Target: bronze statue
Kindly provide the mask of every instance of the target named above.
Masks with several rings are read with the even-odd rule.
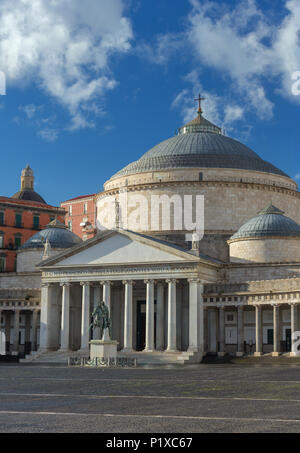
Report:
[[[100,339],[102,339],[106,329],[109,329],[109,333],[110,339],[112,335],[111,328],[111,321],[109,311],[104,301],[100,301],[98,305],[94,310],[92,314],[92,318],[93,320],[91,326],[90,324],[90,329],[93,328],[97,328],[97,326],[100,330]]]

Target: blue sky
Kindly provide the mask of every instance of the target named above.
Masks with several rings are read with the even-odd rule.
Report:
[[[169,0],[59,0],[0,0],[0,69],[6,76],[6,96],[0,96],[0,117],[2,160],[1,195],[10,196],[18,190],[21,170],[28,162],[35,171],[37,191],[51,204],[58,205],[60,201],[76,196],[100,191],[108,178],[124,166],[137,159],[151,147],[173,135],[175,130],[197,114],[194,99],[200,90],[206,98],[203,104],[204,115],[226,130],[227,134],[247,144],[266,160],[270,161],[293,177],[300,177],[300,157],[298,152],[300,137],[300,95],[292,94],[292,74],[300,69],[300,2],[296,0],[233,1]]]

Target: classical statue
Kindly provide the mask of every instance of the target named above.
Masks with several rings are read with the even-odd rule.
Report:
[[[99,328],[100,330],[100,340],[104,338],[106,329],[108,329],[109,333],[109,335],[110,339],[112,335],[111,330],[111,321],[109,311],[104,301],[100,301],[98,305],[94,310],[92,314],[92,324],[90,325],[90,329],[93,328]]]

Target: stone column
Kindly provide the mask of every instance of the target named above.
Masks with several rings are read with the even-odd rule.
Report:
[[[236,356],[243,356],[244,352],[244,307],[240,305],[237,308],[237,351]]]
[[[11,313],[10,311],[6,311],[5,316],[5,334],[7,346],[7,352],[10,352],[10,346],[11,328]]]
[[[164,350],[164,283],[159,282],[157,286],[157,292],[156,313],[156,349],[159,350]]]
[[[255,306],[256,316],[256,350],[254,354],[254,356],[261,356],[262,354],[262,311],[261,306],[257,305]]]
[[[101,289],[102,285],[101,282],[99,286],[99,284],[94,285],[94,292],[93,311],[94,311],[98,305],[101,300],[103,300],[103,298],[101,298]],[[95,340],[99,340],[100,338],[100,328],[98,327],[93,327],[93,337],[91,337]]]
[[[61,348],[60,346],[61,351],[68,351],[69,349],[69,338],[70,316],[70,283],[61,283],[62,289],[62,306],[61,329]]]
[[[31,312],[28,310],[27,309],[25,316],[25,343],[24,348],[25,346],[25,354],[27,351],[27,349],[31,340]],[[32,349],[32,345],[30,345],[30,353]]]
[[[273,349],[272,356],[278,356],[280,351],[280,331],[279,312],[279,305],[275,304],[273,304]]]
[[[88,352],[89,350],[89,337],[90,315],[90,283],[88,282],[81,282],[82,290],[82,305],[81,328],[81,349],[80,347],[81,352]]]
[[[6,355],[6,344],[5,327],[5,317],[4,320],[4,326],[2,327],[1,319],[2,315],[2,309],[0,309],[0,354]]]
[[[204,348],[204,340],[203,317],[203,286],[199,279],[188,279],[189,285],[189,344],[188,351],[192,352],[196,352],[200,351],[203,352]]]
[[[30,339],[31,343],[31,347],[32,351],[36,351],[37,347],[37,340],[36,336],[37,332],[37,324],[38,310],[33,310],[32,313],[32,318],[31,335]]]
[[[132,352],[133,348],[133,281],[122,281],[125,286],[125,295],[124,318],[124,345],[123,352]]]
[[[219,349],[218,356],[224,356],[225,354],[225,319],[224,306],[220,306],[219,309]]]
[[[145,351],[150,352],[154,351],[154,280],[145,280],[146,286],[146,340]]]
[[[20,324],[19,320],[20,316],[20,309],[15,309],[14,314],[14,337],[13,350],[12,354],[14,355],[18,355],[19,351],[19,330]]]
[[[168,287],[168,337],[167,352],[177,352],[176,343],[177,335],[177,331],[176,308],[176,283],[177,283],[176,279],[167,279]]]
[[[48,283],[42,283],[41,292],[41,308],[40,331],[40,346],[39,348],[41,352],[51,349],[51,289],[51,285]]]
[[[111,288],[112,282],[108,281],[101,282],[102,286],[103,284],[103,300],[105,303],[109,311],[110,317],[111,315]]]
[[[209,350],[209,331],[208,327],[209,319],[209,314],[208,309],[207,307],[203,307],[203,319],[204,337],[204,342],[203,351],[206,355]]]
[[[297,348],[296,343],[298,339],[295,334],[297,331],[297,305],[295,304],[290,304],[291,310],[291,345],[292,345],[290,354],[291,356],[295,356],[299,354],[299,350],[297,353]]]

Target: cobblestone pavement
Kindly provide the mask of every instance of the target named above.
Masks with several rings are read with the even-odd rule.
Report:
[[[265,366],[209,365],[123,369],[89,369],[46,366],[5,365],[0,364],[0,432],[47,432],[150,433],[185,433],[204,432],[208,433],[277,432],[300,432],[300,366]]]

